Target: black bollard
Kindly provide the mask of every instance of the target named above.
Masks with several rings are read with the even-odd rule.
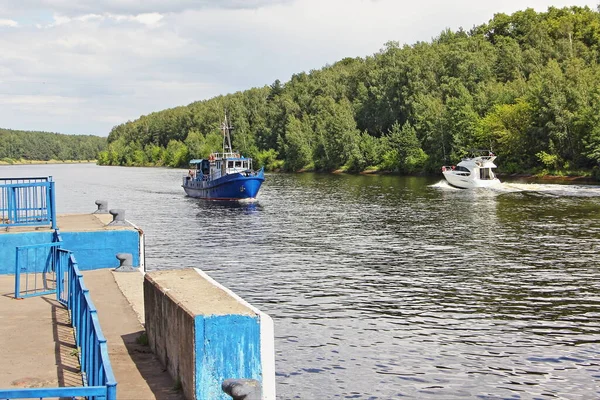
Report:
[[[129,225],[125,219],[125,211],[122,209],[112,209],[108,212],[113,216],[113,221],[108,224],[109,225],[113,225],[124,226]]]
[[[261,400],[262,396],[262,392],[260,382],[256,380],[252,379],[225,379],[222,384],[222,390],[233,398],[233,400]]]
[[[131,253],[117,253],[116,256],[120,263],[120,266],[115,269],[115,272],[132,272],[137,271],[137,269],[133,267],[132,263],[133,259],[133,257]]]
[[[108,209],[108,202],[105,200],[96,200],[95,203],[97,206],[98,208],[95,212],[94,210],[94,214],[105,214],[109,212]]]

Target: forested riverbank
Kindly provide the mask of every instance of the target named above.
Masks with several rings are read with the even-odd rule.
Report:
[[[220,123],[226,110],[234,126],[233,141],[235,148],[270,169],[331,171],[340,169],[351,172],[380,170],[411,174],[437,171],[442,164],[455,163],[472,148],[492,149],[498,156],[499,171],[506,173],[568,174],[585,175],[598,170],[600,159],[600,13],[589,8],[571,7],[539,13],[529,9],[509,15],[497,14],[488,22],[468,30],[444,31],[431,41],[400,46],[398,42],[388,42],[380,52],[364,58],[348,58],[314,71],[296,73],[287,83],[276,81],[271,85],[226,95],[150,114],[114,127],[108,136],[109,148],[99,154],[99,163],[109,165],[153,165],[182,166],[191,158],[206,156],[221,147]]]
[[[107,138],[90,135],[71,135],[47,132],[13,130],[0,128],[0,164],[16,164],[70,162],[87,162],[96,160],[99,153],[107,148]]]

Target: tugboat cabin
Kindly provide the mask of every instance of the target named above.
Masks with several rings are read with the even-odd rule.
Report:
[[[252,159],[241,156],[237,153],[214,153],[207,159],[195,159],[190,161],[190,165],[195,169],[192,174],[191,178],[199,180],[213,180],[229,174],[240,173],[247,176],[250,176],[252,172]]]

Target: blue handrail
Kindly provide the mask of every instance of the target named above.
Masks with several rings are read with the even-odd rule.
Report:
[[[51,176],[49,177],[13,178],[0,178],[0,227],[23,226],[41,226],[50,225],[52,229],[56,229],[55,186]]]
[[[75,329],[75,340],[80,353],[80,361],[81,369],[85,382],[90,386],[100,385],[107,387],[108,400],[116,398],[116,383],[108,355],[108,347],[100,326],[96,309],[91,299],[89,292],[84,283],[83,278],[73,254],[71,252],[68,259],[68,305],[71,315],[72,324]]]
[[[0,399],[7,399],[56,398],[58,397],[65,398],[93,397],[97,399],[106,399],[108,400],[107,395],[106,387],[102,386],[90,386],[86,387],[75,387],[53,388],[38,388],[16,389],[0,389]]]
[[[108,353],[108,347],[101,329],[96,309],[91,299],[89,292],[84,283],[83,276],[78,267],[75,257],[69,250],[53,247],[61,242],[60,234],[56,231],[55,242],[51,244],[41,244],[42,247],[50,247],[56,250],[56,257],[53,257],[53,266],[56,273],[56,292],[57,300],[66,306],[70,312],[71,320],[75,335],[75,342],[78,350],[84,387],[76,387],[44,388],[28,389],[0,389],[0,399],[12,399],[61,397],[62,398],[86,397],[109,400],[116,400],[116,393],[117,383],[113,372]]]

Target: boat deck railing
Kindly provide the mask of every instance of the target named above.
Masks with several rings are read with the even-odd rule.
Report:
[[[222,176],[221,171],[216,171],[215,173],[209,174],[202,174],[201,172],[192,174],[192,175],[188,174],[183,176],[184,181],[188,179],[188,178],[193,180],[200,181],[206,181],[218,179]],[[239,173],[246,177],[250,177],[259,176],[262,170],[254,171],[246,169],[232,168],[226,170],[226,175],[237,173]]]
[[[212,159],[220,159],[229,158],[240,159],[242,158],[240,154],[241,153],[231,152],[224,152],[222,153],[212,153],[211,156]]]
[[[462,160],[463,161],[480,161],[485,162],[492,161],[497,157],[494,155],[483,155],[479,156],[464,157]]]

